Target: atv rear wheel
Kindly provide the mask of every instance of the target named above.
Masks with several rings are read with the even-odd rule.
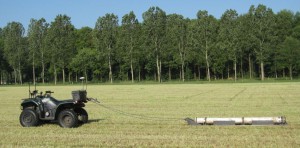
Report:
[[[66,109],[59,113],[58,120],[60,126],[66,128],[72,128],[77,126],[78,124],[78,117],[76,113],[72,110]]]
[[[85,109],[81,108],[75,108],[74,110],[77,114],[78,115],[78,119],[79,123],[87,123],[88,121],[88,114]]]
[[[39,124],[40,120],[36,111],[32,109],[24,109],[20,115],[19,120],[20,120],[20,124],[24,127],[28,127],[37,126]]]

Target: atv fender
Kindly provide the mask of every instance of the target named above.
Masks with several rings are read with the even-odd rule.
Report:
[[[68,103],[70,102],[67,103],[59,104],[56,109],[55,114],[55,119],[58,119],[58,116],[60,112],[66,109],[70,109],[73,108],[74,104],[75,103]]]
[[[21,109],[24,110],[26,108],[31,107],[35,107],[36,108],[37,106],[38,108],[38,103],[32,100],[28,100],[30,101],[23,101],[21,104]],[[33,108],[31,108],[33,109],[35,109]]]

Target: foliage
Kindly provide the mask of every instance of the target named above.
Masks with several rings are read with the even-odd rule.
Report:
[[[98,55],[97,50],[94,48],[83,48],[81,49],[80,49],[74,58],[72,58],[71,66],[75,72],[80,72],[84,73],[85,77],[88,78],[87,75],[87,71],[90,69],[95,69],[97,68],[97,64],[98,60],[96,55]]]
[[[253,27],[255,28],[253,31],[255,37],[257,48],[254,49],[256,56],[256,58],[259,64],[260,70],[260,76],[261,80],[264,80],[265,76],[265,65],[268,60],[270,56],[270,51],[272,47],[272,41],[271,43],[274,34],[273,29],[275,23],[273,22],[275,21],[274,14],[271,8],[267,8],[266,6],[260,4],[256,7],[258,8],[253,8],[255,6],[252,6],[252,9],[250,7],[249,13],[252,14],[254,21]]]
[[[22,68],[25,63],[26,65],[26,58],[24,42],[25,41],[23,37],[24,35],[25,30],[22,24],[18,22],[10,22],[12,23],[8,23],[6,27],[3,29],[4,33],[4,55],[7,61],[12,68],[13,68],[14,72],[15,83],[17,83],[17,77],[19,82],[21,85],[22,83],[22,78],[23,80],[22,73]]]
[[[288,10],[282,10],[275,14],[271,9],[264,5],[250,6],[248,13],[238,15],[236,11],[231,9],[225,11],[219,20],[204,10],[198,11],[196,19],[189,19],[179,14],[168,14],[159,7],[150,7],[143,15],[143,22],[139,22],[133,11],[123,16],[119,26],[119,17],[112,13],[99,17],[94,28],[86,27],[77,29],[72,25],[71,18],[65,15],[57,15],[54,21],[48,24],[45,19],[32,19],[29,26],[27,36],[23,36],[25,31],[21,23],[12,22],[3,28],[0,39],[0,62],[0,74],[2,80],[9,83],[35,80],[39,82],[54,82],[61,81],[65,83],[67,74],[69,81],[77,81],[79,75],[85,75],[94,82],[119,81],[129,81],[133,82],[145,80],[152,80],[160,82],[176,79],[181,81],[206,79],[210,81],[212,76],[215,79],[230,79],[235,80],[247,78],[254,79],[258,77],[263,81],[265,77],[284,78],[286,73],[293,74],[293,78],[299,76],[300,67],[298,65],[299,59],[293,60],[292,67],[290,62],[287,58],[291,49],[296,50],[294,43],[300,40],[299,12],[294,13]],[[79,55],[96,51],[95,55],[90,53],[90,59],[94,59],[92,66],[83,67],[74,59],[80,59]]]
[[[199,10],[197,14],[197,18],[196,31],[194,37],[196,41],[195,46],[197,46],[198,50],[197,54],[203,54],[204,58],[205,56],[206,66],[206,70],[207,80],[210,81],[211,73],[210,75],[211,51],[214,47],[215,49],[215,43],[214,45],[217,35],[217,21],[215,17],[214,19],[214,16],[207,14],[209,13],[205,10]]]
[[[35,75],[36,65],[42,67],[42,82],[44,83],[45,63],[45,50],[46,46],[45,42],[47,33],[48,25],[46,22],[47,21],[43,18],[42,18],[39,20],[31,19],[28,31],[29,53],[29,60],[31,61],[33,70],[33,83],[35,84],[36,79]]]
[[[150,56],[151,54],[151,60],[155,59],[156,63],[157,78],[158,82],[161,82],[162,64],[163,57],[165,52],[164,51],[164,47],[166,32],[166,14],[163,10],[158,7],[150,7],[147,11],[143,13],[144,24],[144,31],[145,35],[147,38],[145,42],[146,43],[148,47],[147,48],[149,51]]]
[[[300,64],[299,58],[300,54],[300,41],[292,37],[287,37],[284,42],[283,42],[281,47],[279,51],[280,60],[284,65],[285,63],[284,68],[288,68],[289,70],[290,78],[292,81],[293,77],[293,72],[294,70],[299,68]]]
[[[131,77],[132,82],[134,82],[134,70],[139,62],[139,51],[140,49],[139,44],[140,46],[139,37],[139,33],[141,30],[139,23],[133,11],[132,10],[129,14],[125,14],[122,19],[122,25],[120,33],[121,38],[120,39],[121,45],[120,49],[119,54],[122,55],[121,59],[123,59],[126,64],[126,66],[124,67],[130,67],[130,71]],[[129,68],[127,68],[128,71]]]
[[[113,62],[115,54],[116,49],[116,45],[117,39],[116,41],[117,36],[118,18],[116,15],[112,14],[106,14],[105,16],[101,17],[98,18],[94,31],[95,31],[96,47],[97,48],[99,52],[101,57],[100,58],[104,61],[106,61],[106,65],[108,65],[109,71],[109,80],[112,84],[113,80],[113,78],[112,67],[114,63]]]
[[[167,58],[167,63],[170,68],[173,68],[180,67],[180,77],[184,83],[185,79],[185,71],[187,55],[189,54],[189,48],[187,48],[187,39],[188,25],[188,21],[181,15],[176,14],[172,14],[167,16],[167,20],[166,25],[167,31],[166,38],[167,42],[165,44],[167,45],[166,50],[167,55],[165,55]],[[171,79],[171,75],[169,79],[170,81]]]
[[[93,29],[89,27],[83,27],[80,29],[76,29],[75,32],[75,40],[76,38],[75,45],[76,49],[90,48],[94,48],[93,35]]]
[[[55,85],[57,81],[57,68],[59,68],[62,70],[63,78],[63,84],[65,81],[65,68],[68,67],[71,60],[74,55],[75,51],[74,52],[75,47],[74,46],[75,42],[74,37],[74,27],[71,23],[71,18],[66,15],[57,15],[53,23],[52,21],[49,29],[48,42],[51,43],[50,46],[49,54],[51,57],[51,64],[53,68],[54,72],[54,75]]]

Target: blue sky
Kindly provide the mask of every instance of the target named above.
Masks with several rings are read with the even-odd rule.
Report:
[[[71,17],[72,24],[77,28],[80,28],[84,26],[88,26],[94,28],[96,22],[99,16],[103,16],[107,13],[113,13],[118,15],[120,21],[123,15],[128,13],[133,10],[140,22],[142,20],[142,13],[148,10],[152,6],[157,6],[164,10],[168,14],[177,13],[189,18],[196,18],[196,13],[200,10],[206,10],[211,14],[218,18],[228,9],[235,9],[240,14],[246,13],[251,5],[263,4],[271,8],[276,13],[281,10],[286,9],[290,10],[294,12],[300,11],[300,0],[104,0],[40,0],[0,0],[0,27],[2,28],[7,25],[8,22],[15,21],[22,23],[27,30],[31,18],[39,19],[43,17],[45,18],[47,22],[52,22],[57,14],[65,14]]]

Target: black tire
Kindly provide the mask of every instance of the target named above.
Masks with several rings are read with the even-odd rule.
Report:
[[[20,120],[20,124],[24,127],[31,127],[39,125],[40,121],[40,120],[36,111],[32,109],[24,109],[20,115],[19,120]]]
[[[67,109],[65,110],[64,110],[59,113],[58,120],[60,126],[64,128],[73,128],[78,126],[78,117],[76,113],[72,110]]]
[[[87,123],[88,121],[88,114],[86,110],[82,108],[76,108],[74,109],[78,116],[78,119],[79,123]]]

